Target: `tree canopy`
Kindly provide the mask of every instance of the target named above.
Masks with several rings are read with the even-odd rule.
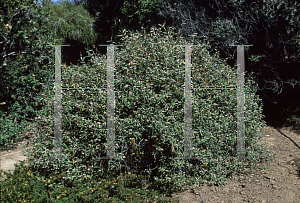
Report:
[[[264,88],[270,89],[279,94],[284,86],[279,87],[279,84],[291,85],[300,84],[300,79],[294,78],[284,79],[280,76],[278,68],[274,66],[274,61],[280,61],[293,56],[300,57],[299,37],[300,38],[299,28],[300,16],[300,4],[297,0],[288,1],[277,0],[271,1],[263,0],[254,2],[249,0],[233,0],[229,1],[219,0],[205,0],[201,1],[185,0],[178,1],[174,0],[165,0],[158,6],[159,14],[165,17],[171,17],[175,23],[174,27],[182,30],[184,37],[198,40],[205,39],[209,39],[211,46],[211,53],[219,49],[221,58],[229,58],[228,62],[232,67],[236,63],[235,59],[236,47],[231,44],[240,45],[252,45],[254,46],[245,48],[246,52],[245,58],[251,63],[249,72],[254,72],[263,76],[260,78],[264,80]]]
[[[106,0],[102,1],[92,0],[88,0],[84,6],[95,19],[95,30],[100,35],[99,41],[102,43],[107,43],[108,40],[118,43],[119,39],[117,35],[124,29],[133,30],[141,30],[141,26],[142,27],[149,31],[151,26],[160,23],[162,23],[166,20],[156,13],[158,3],[163,0]]]
[[[57,4],[45,4],[50,6],[43,7],[43,9],[50,14],[49,18],[45,18],[49,24],[48,28],[54,31],[56,37],[63,39],[69,38],[80,42],[86,45],[90,45],[94,44],[97,37],[94,31],[93,26],[94,21],[88,12],[84,9],[83,5],[78,3],[76,0],[77,4],[73,4],[67,1],[62,1]]]

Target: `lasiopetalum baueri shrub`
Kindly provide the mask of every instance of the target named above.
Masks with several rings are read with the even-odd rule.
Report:
[[[158,188],[162,191],[171,191],[177,189],[189,181],[205,181],[217,184],[224,184],[224,179],[247,164],[255,162],[260,153],[259,148],[255,144],[259,135],[258,131],[264,125],[260,101],[255,94],[257,87],[248,75],[245,80],[245,138],[246,160],[240,163],[236,158],[237,117],[236,119],[237,103],[236,90],[225,89],[225,87],[237,87],[237,72],[234,67],[229,67],[215,55],[211,56],[206,48],[210,44],[195,41],[189,42],[180,37],[174,38],[175,34],[171,29],[161,28],[152,28],[150,33],[129,33],[125,31],[122,36],[123,47],[116,47],[114,52],[115,112],[115,146],[117,158],[122,160],[97,160],[105,155],[106,133],[106,116],[107,96],[106,91],[64,91],[63,128],[63,151],[67,158],[67,162],[60,166],[56,164],[41,160],[35,162],[36,169],[50,170],[66,170],[70,173],[78,173],[82,176],[100,176],[117,175],[121,172],[142,173],[148,166],[152,186]],[[93,65],[80,67],[72,66],[63,71],[64,86],[76,88],[78,83],[82,87],[106,87],[107,56],[101,57],[90,55]],[[183,156],[184,148],[184,117],[185,47],[180,45],[198,45],[192,47],[192,140],[192,157],[196,157],[201,160],[174,159]],[[44,150],[36,151],[36,158],[47,157],[47,152],[52,148],[44,146]],[[53,139],[53,132],[50,131],[48,139],[40,138],[43,142],[48,143]],[[207,86],[214,87],[224,87],[224,90],[200,89]]]

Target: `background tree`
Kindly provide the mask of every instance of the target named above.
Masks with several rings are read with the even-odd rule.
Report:
[[[0,53],[0,58],[1,78],[0,82],[1,106],[1,116],[13,115],[19,121],[25,118],[29,119],[36,115],[36,111],[42,107],[40,93],[44,85],[48,80],[49,74],[51,70],[47,64],[50,60],[48,58],[53,56],[53,47],[47,47],[47,45],[54,43],[54,39],[48,36],[52,34],[46,32],[46,25],[44,19],[47,15],[34,0],[26,0],[22,1],[12,0],[0,2],[0,19],[1,23],[0,42],[1,46]],[[44,29],[44,33],[38,31]]]
[[[64,44],[68,44],[72,46],[68,47],[62,47],[63,60],[62,58],[63,63],[75,63],[79,60],[80,56],[80,52],[83,52],[83,56],[87,55],[84,48],[91,49],[95,43],[97,36],[93,28],[93,24],[94,20],[84,8],[80,1],[76,1],[76,5],[68,1],[61,1],[54,4],[45,4],[49,6],[42,6],[45,12],[49,13],[50,17],[46,19],[48,23],[48,30],[54,30],[54,37],[62,40]]]
[[[159,5],[159,14],[166,18],[171,17],[174,22],[176,30],[181,29],[184,37],[191,39],[200,40],[205,38],[210,40],[211,47],[210,52],[212,54],[218,50],[221,58],[228,58],[227,63],[233,67],[236,63],[236,47],[228,46],[232,44],[251,44],[254,46],[245,48],[246,72],[254,72],[260,88],[258,92],[262,97],[265,104],[265,115],[269,110],[273,115],[268,114],[272,120],[280,119],[289,113],[298,114],[298,119],[294,119],[296,125],[300,125],[300,109],[297,110],[297,103],[296,99],[300,89],[299,52],[300,48],[299,35],[300,2],[295,0],[289,1],[286,0],[282,1],[276,0],[272,1],[262,0],[254,2],[249,0],[233,0],[229,1],[219,0],[215,0],[211,1],[207,0],[200,1],[186,0],[166,0]],[[287,97],[291,103],[287,104]],[[291,59],[292,56],[299,59]],[[283,108],[287,106],[289,110]]]
[[[85,57],[84,48],[95,50],[95,49],[99,50],[102,54],[106,53],[106,47],[91,47],[91,45],[106,44],[112,41],[117,44],[120,43],[119,34],[122,29],[135,30],[141,30],[142,25],[149,32],[152,25],[162,24],[165,23],[170,26],[172,22],[165,19],[156,14],[157,7],[159,0],[150,1],[144,0],[119,0],[115,1],[109,0],[104,1],[86,0],[66,0],[56,1],[56,4],[51,4],[51,0],[45,0],[43,8],[52,15],[51,19],[47,19],[50,25],[49,28],[54,29],[56,34],[55,37],[63,40],[65,44],[70,44],[74,47],[63,47],[63,62],[70,61],[67,56],[78,56],[72,62],[78,60],[80,51]],[[82,16],[77,13],[86,13],[81,8],[85,8],[91,16],[86,15],[88,20],[83,25],[88,25],[84,32],[91,28],[96,34],[91,36],[98,38],[97,40],[92,42],[86,42],[85,39],[89,39],[92,37],[82,34],[80,31],[74,32],[74,30],[81,29]],[[75,22],[70,22],[69,15],[73,20],[79,18],[77,23],[74,27]],[[76,51],[76,46],[80,48]],[[76,53],[70,52],[75,50]]]
[[[67,2],[72,4],[76,6],[84,4],[89,0],[60,0],[56,1],[58,3],[63,2]]]
[[[118,44],[120,43],[120,37],[118,36],[124,28],[125,29],[133,31],[137,30],[141,30],[141,27],[144,27],[146,31],[150,31],[150,27],[153,25],[162,24],[165,22],[167,26],[171,26],[172,22],[165,19],[158,15],[156,11],[159,2],[163,0],[105,0],[101,1],[93,0],[87,0],[84,5],[88,12],[93,16],[95,20],[94,24],[95,31],[99,34],[98,39],[96,44],[107,44],[111,42]],[[98,48],[102,54],[106,53],[106,48]]]
[[[48,7],[52,4],[55,4],[50,0],[41,0],[41,5],[44,7]]]
[[[82,5],[75,6],[75,5],[71,3],[66,1],[62,1],[62,2],[45,7],[44,10],[50,14],[50,17],[46,19],[49,24],[49,29],[54,29],[55,37],[64,39],[69,38],[76,40],[88,45],[92,44],[95,37],[93,30],[93,26],[92,24],[94,21],[89,14],[83,7]]]
[[[246,48],[249,59],[251,55],[261,56],[265,55],[265,60],[257,60],[265,64],[259,67],[255,62],[251,64],[252,69],[249,72],[253,71],[264,75],[264,83],[274,85],[273,87],[267,86],[262,87],[270,89],[277,93],[281,93],[283,86],[280,89],[276,83],[272,83],[275,77],[281,83],[292,86],[300,82],[294,78],[290,80],[281,80],[276,74],[276,68],[271,66],[270,62],[276,60],[285,60],[285,56],[289,57],[294,56],[299,56],[299,45],[297,37],[299,34],[299,19],[300,3],[297,1],[267,1],[265,0],[256,2],[240,0],[230,1],[219,0],[209,1],[206,0],[202,1],[180,1],[168,0],[161,3],[159,7],[159,13],[165,17],[170,17],[174,20],[175,28],[183,30],[183,36],[191,39],[192,33],[196,33],[193,37],[199,40],[205,38],[209,39],[212,46],[210,51],[219,50],[221,58],[229,58],[228,62],[232,67],[235,62],[236,47],[228,46],[233,44],[253,44],[252,48]]]

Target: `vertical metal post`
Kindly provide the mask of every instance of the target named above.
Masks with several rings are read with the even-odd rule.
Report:
[[[98,45],[101,46],[107,46],[107,156],[105,157],[100,157],[100,159],[116,159],[115,154],[115,131],[114,110],[115,106],[114,89],[114,46],[123,46],[121,45]]]
[[[230,45],[233,46],[237,46],[237,98],[237,140],[237,156],[239,160],[241,160],[245,159],[245,130],[244,111],[245,98],[244,85],[245,81],[244,77],[245,65],[244,50],[244,46],[254,46],[252,45]]]
[[[54,45],[55,47],[55,91],[54,112],[54,150],[55,158],[57,159],[61,159],[62,157],[62,121],[61,117],[62,111],[62,105],[61,100],[62,96],[61,77],[61,46],[71,46],[69,45]]]
[[[191,66],[192,68],[191,61],[191,47],[197,45],[182,45],[180,46],[185,46],[185,83],[184,94],[185,98],[184,113],[184,138],[185,136],[184,143],[184,159],[197,159],[199,158],[191,157],[191,150],[192,144],[191,146],[192,128],[192,107],[191,80]],[[181,157],[177,157],[174,159],[182,159]]]

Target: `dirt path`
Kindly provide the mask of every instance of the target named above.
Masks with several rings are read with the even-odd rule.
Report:
[[[266,142],[268,145],[268,152],[275,158],[272,160],[265,160],[261,163],[258,164],[254,170],[248,171],[243,174],[237,174],[228,180],[228,184],[225,186],[214,186],[202,185],[198,191],[190,192],[187,188],[180,193],[173,194],[171,198],[180,198],[180,202],[199,203],[202,201],[205,203],[211,202],[218,203],[242,203],[246,202],[255,203],[274,203],[278,202],[293,203],[300,203],[300,151],[295,144],[272,127],[268,127],[263,128],[266,134],[263,138],[262,142]],[[16,149],[0,152],[1,162],[0,169],[7,171],[9,170],[14,171],[14,164],[19,160],[25,160],[26,158],[22,152],[27,146],[27,141],[23,141]],[[283,128],[281,131],[300,145],[300,135]]]
[[[0,169],[7,172],[10,171],[12,174],[15,169],[14,163],[15,164],[20,161],[24,161],[24,159],[26,164],[27,156],[25,156],[25,150],[29,148],[28,144],[29,142],[29,140],[24,140],[18,144],[18,146],[13,149],[4,151],[0,151]],[[0,178],[0,182],[1,181],[7,177],[4,174],[4,178]]]
[[[24,146],[22,146],[25,142],[23,141],[21,145],[20,143],[18,147],[17,145],[17,148],[11,150],[5,151],[1,151],[0,154],[1,159],[0,160],[0,169],[7,172],[10,171],[12,174],[15,168],[14,163],[15,165],[18,161],[22,161],[27,160],[27,157],[23,155],[26,154],[23,152]]]
[[[262,141],[268,143],[268,152],[275,158],[272,160],[265,160],[257,165],[254,170],[248,171],[243,174],[235,174],[232,179],[228,180],[228,184],[225,186],[212,186],[202,185],[199,190],[192,192],[186,190],[180,193],[174,194],[173,193],[172,198],[180,198],[180,202],[197,203],[202,201],[205,203],[243,203],[247,202],[252,203],[300,203],[300,151],[295,144],[275,129],[269,126],[264,128],[266,136],[264,136]],[[295,141],[300,146],[300,135],[283,128],[281,131]]]

